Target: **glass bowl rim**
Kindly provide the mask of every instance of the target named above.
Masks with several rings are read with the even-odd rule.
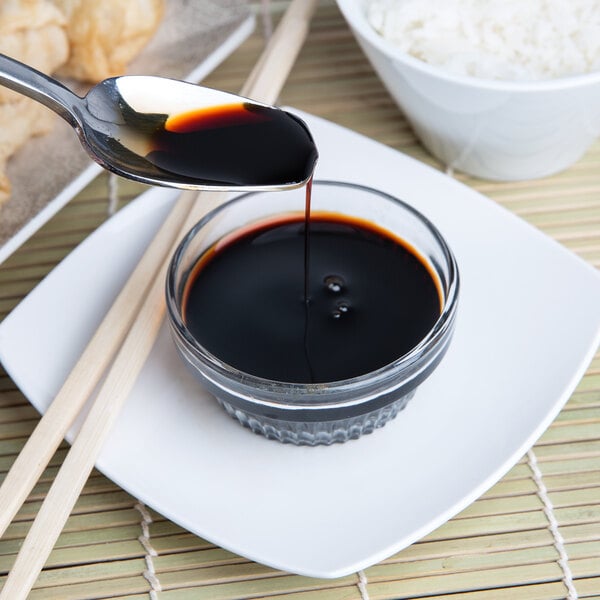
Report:
[[[409,212],[423,224],[439,246],[447,263],[448,281],[442,310],[437,320],[420,342],[409,351],[395,360],[375,370],[350,378],[322,383],[309,383],[287,382],[264,378],[241,371],[221,360],[203,347],[188,330],[182,318],[175,285],[175,281],[180,259],[199,230],[224,210],[250,197],[266,193],[261,191],[245,193],[228,200],[210,211],[186,233],[178,245],[170,261],[165,284],[167,309],[170,323],[181,343],[207,368],[249,390],[253,389],[268,392],[269,396],[287,396],[292,400],[266,400],[236,389],[236,394],[252,404],[282,408],[314,409],[361,404],[367,401],[363,395],[354,400],[328,401],[327,396],[351,391],[356,392],[357,388],[378,389],[390,382],[395,382],[402,372],[410,373],[418,365],[432,355],[437,356],[436,351],[452,328],[457,310],[460,282],[458,265],[452,251],[438,229],[426,216],[406,202],[387,193],[365,185],[333,180],[313,180],[313,187],[346,187],[377,195]],[[302,402],[302,397],[312,396],[313,400]],[[205,377],[207,372],[196,367]],[[315,404],[316,397],[319,404]]]

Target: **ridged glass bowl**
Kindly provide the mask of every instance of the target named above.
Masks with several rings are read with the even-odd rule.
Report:
[[[311,445],[345,442],[371,432],[396,416],[414,394],[419,384],[431,374],[446,352],[453,333],[459,290],[458,268],[452,252],[435,226],[416,210],[394,197],[373,189],[348,183],[317,181],[313,185],[312,210],[330,212],[366,220],[402,238],[418,251],[437,278],[443,301],[440,317],[419,343],[407,353],[377,370],[349,379],[324,383],[293,383],[270,380],[237,370],[209,352],[189,331],[182,317],[182,298],[187,278],[200,257],[222,238],[244,226],[277,216],[297,213],[304,208],[304,189],[282,192],[262,192],[246,194],[226,203],[208,214],[184,238],[173,256],[167,276],[166,293],[168,316],[175,344],[182,358],[203,386],[211,392],[229,414],[254,432],[282,442]]]

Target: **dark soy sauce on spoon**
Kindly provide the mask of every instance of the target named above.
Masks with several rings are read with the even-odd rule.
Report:
[[[158,123],[155,130],[149,136],[149,151],[144,158],[162,172],[178,178],[193,180],[208,186],[234,188],[264,187],[306,183],[313,171],[317,156],[317,152],[311,134],[303,121],[284,110],[250,103],[238,103],[200,109],[172,116]]]

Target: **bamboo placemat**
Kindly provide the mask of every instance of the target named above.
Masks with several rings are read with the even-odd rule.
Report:
[[[500,482],[463,512],[419,542],[366,571],[336,580],[318,580],[287,574],[253,563],[188,533],[152,511],[97,472],[93,473],[30,598],[62,599],[118,598],[128,600],[152,597],[166,600],[268,598],[291,600],[342,599],[440,598],[457,600],[558,599],[569,597],[564,573],[573,578],[573,588],[580,598],[600,598],[600,357],[598,353],[568,404],[532,449]],[[322,2],[308,40],[280,101],[356,130],[441,169],[418,142],[361,53],[332,2]],[[600,266],[600,143],[596,143],[584,158],[566,172],[540,180],[514,183],[491,183],[456,174],[458,178],[535,225],[596,267]],[[4,317],[50,270],[109,215],[109,179],[102,174],[0,267],[0,319]],[[37,414],[0,366],[0,479],[6,472],[38,420]],[[0,584],[66,451],[63,445],[0,544]],[[205,82],[210,86],[237,91],[261,51],[261,25],[255,34]],[[118,180],[119,208],[145,188],[130,182]],[[275,20],[284,3],[272,3]]]

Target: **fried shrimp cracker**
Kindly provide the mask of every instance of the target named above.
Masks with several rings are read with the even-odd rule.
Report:
[[[30,65],[43,72],[50,73],[66,61],[69,53],[68,42],[65,29],[66,21],[62,13],[48,0],[1,0],[0,5],[0,52]],[[48,132],[52,126],[53,115],[49,110],[34,101],[0,86],[0,203],[10,196],[10,183],[4,172],[6,160],[32,136]]]
[[[62,10],[67,19],[67,30],[71,51],[68,62],[59,70],[58,74],[86,81],[96,82],[109,77],[123,74],[127,65],[139,52],[152,36],[158,27],[164,11],[163,0],[129,0],[125,2],[118,0],[53,0],[56,6]]]
[[[48,0],[1,0],[0,5],[0,53],[8,55],[45,73],[51,73],[66,61],[69,53],[68,42],[65,29],[66,21],[61,11]],[[13,92],[4,88],[0,88],[0,102],[15,101],[19,96]]]

